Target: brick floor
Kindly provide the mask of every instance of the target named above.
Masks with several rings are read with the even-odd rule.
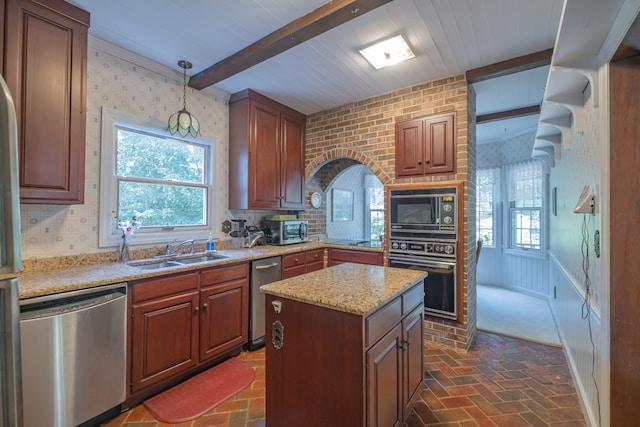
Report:
[[[577,427],[586,426],[580,403],[562,349],[478,331],[473,344],[468,352],[430,343],[425,346],[425,383],[426,387],[407,421],[407,427],[453,427],[568,426]],[[175,425],[167,424],[157,421],[140,405],[106,423],[103,427],[264,427],[264,416],[265,376],[264,367],[264,350],[252,352],[242,353],[239,357],[256,370],[256,377],[251,386],[196,420]]]

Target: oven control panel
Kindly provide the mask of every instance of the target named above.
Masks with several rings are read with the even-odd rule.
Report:
[[[450,258],[455,258],[455,252],[456,242],[450,241],[423,241],[417,242],[413,241],[391,240],[391,253],[405,254],[428,255]]]

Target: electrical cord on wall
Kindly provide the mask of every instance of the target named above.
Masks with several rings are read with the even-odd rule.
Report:
[[[596,391],[598,418],[598,425],[601,425],[600,393],[597,380],[595,375],[596,355],[596,351],[595,344],[593,340],[593,335],[591,323],[591,281],[589,275],[589,238],[588,227],[590,223],[590,215],[583,215],[582,232],[582,239],[581,248],[583,260],[582,263],[583,272],[585,277],[585,294],[582,306],[582,319],[586,320],[588,325],[589,337],[592,348],[592,367],[591,375]],[[589,217],[589,221],[587,221],[587,217]]]

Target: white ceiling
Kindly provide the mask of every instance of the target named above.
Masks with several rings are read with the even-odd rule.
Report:
[[[564,0],[395,0],[225,80],[214,86],[229,93],[251,88],[307,114],[313,113],[423,82],[435,80],[501,61],[553,47],[563,6]],[[327,0],[244,0],[222,1],[182,0],[68,0],[91,12],[90,34],[163,65],[178,70],[177,60],[188,59],[194,66],[189,75],[197,73],[322,5]],[[477,115],[537,104],[541,102],[548,69],[543,69],[475,84],[478,95]],[[375,70],[358,54],[358,49],[373,42],[402,32],[416,53],[416,58],[390,68]],[[500,138],[498,131],[520,132],[527,127],[535,128],[536,116],[511,123],[496,122],[478,127],[478,140]]]

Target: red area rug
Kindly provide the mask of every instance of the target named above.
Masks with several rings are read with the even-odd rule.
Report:
[[[234,358],[230,359],[191,378],[180,384],[145,401],[144,405],[147,409],[157,420],[170,424],[174,424],[195,419],[236,394],[251,384],[255,376],[253,369],[243,362]]]

